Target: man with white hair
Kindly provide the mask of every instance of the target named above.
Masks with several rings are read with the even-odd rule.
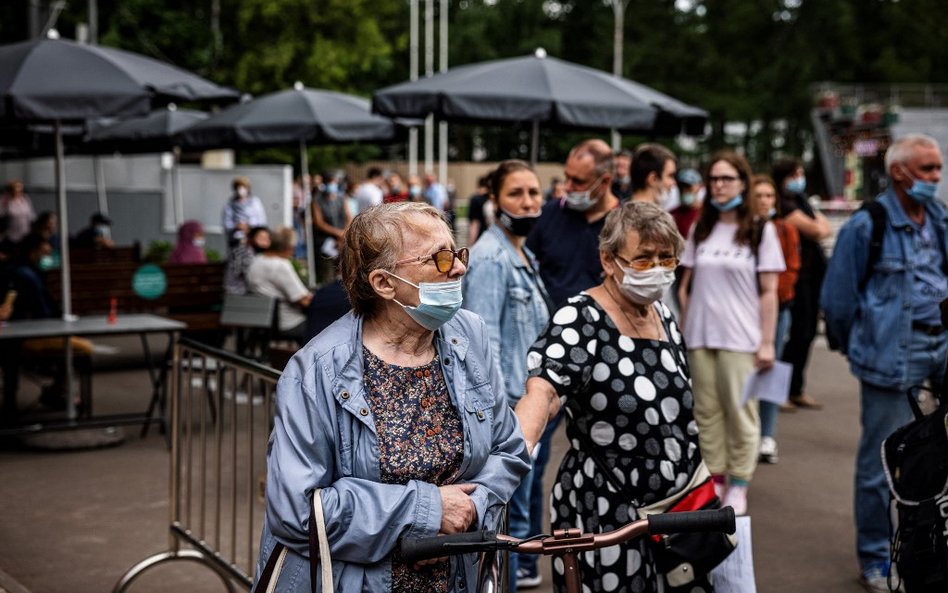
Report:
[[[914,417],[905,396],[907,388],[928,381],[937,386],[944,380],[948,335],[941,321],[940,303],[948,297],[948,246],[945,209],[936,196],[942,168],[942,155],[936,140],[925,135],[914,134],[897,139],[885,154],[885,167],[890,181],[888,189],[875,199],[883,208],[862,208],[840,230],[822,287],[821,302],[826,318],[827,334],[836,337],[841,351],[848,356],[852,373],[860,380],[861,416],[862,432],[856,459],[854,509],[857,537],[857,554],[863,571],[859,579],[868,592],[881,593],[889,591],[886,581],[890,566],[889,495],[880,458],[881,441]]]

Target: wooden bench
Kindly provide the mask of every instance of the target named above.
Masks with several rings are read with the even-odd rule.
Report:
[[[116,246],[109,248],[70,247],[69,259],[72,265],[87,264],[137,263],[141,261],[141,251],[139,243],[126,246]]]
[[[167,278],[167,288],[162,296],[153,300],[142,299],[132,291],[132,278],[142,264],[131,262],[112,262],[114,263],[76,264],[70,267],[72,310],[76,315],[109,314],[111,298],[115,298],[118,313],[155,313],[187,323],[189,331],[216,330],[220,328],[220,314],[223,301],[223,281],[225,262],[182,265],[165,264],[160,266]],[[60,304],[62,294],[61,273],[58,269],[47,272],[45,280],[51,296]]]

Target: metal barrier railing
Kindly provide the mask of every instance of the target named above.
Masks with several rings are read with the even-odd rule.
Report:
[[[168,562],[182,560],[204,564],[218,575],[230,593],[236,584],[250,589],[257,555],[258,538],[263,518],[263,484],[265,475],[267,444],[273,417],[273,400],[280,371],[189,339],[182,339],[175,345],[172,362],[170,401],[171,457],[170,468],[170,528],[168,549],[137,562],[118,581],[112,592],[122,593],[146,570]]]

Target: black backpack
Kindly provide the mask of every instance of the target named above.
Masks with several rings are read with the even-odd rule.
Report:
[[[922,388],[914,387],[907,394],[915,419],[897,430],[883,442],[881,454],[885,475],[895,507],[891,553],[906,593],[945,593],[948,589],[948,398],[942,389],[939,408],[927,415],[923,414],[916,398]],[[894,590],[898,585],[890,580],[890,589]]]

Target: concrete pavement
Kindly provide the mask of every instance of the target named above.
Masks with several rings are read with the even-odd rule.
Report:
[[[128,427],[124,444],[114,448],[66,452],[36,451],[6,444],[0,451],[0,589],[13,593],[101,593],[109,591],[131,565],[168,547],[168,453],[164,439],[154,430],[144,439],[138,439],[136,427]],[[779,416],[780,464],[760,466],[750,489],[749,500],[758,591],[765,593],[797,593],[801,591],[856,593],[862,590],[857,583],[851,503],[853,463],[858,435],[858,398],[856,381],[850,376],[844,359],[817,342],[809,374],[809,392],[826,405],[822,411],[803,410]],[[102,412],[135,410],[148,404],[148,380],[143,369],[118,368],[95,375],[96,404]],[[181,562],[160,567],[134,584],[130,591],[224,591],[220,581],[204,567]],[[38,388],[25,382],[21,401],[27,406],[38,394]],[[118,343],[120,351],[138,351],[136,342]],[[551,591],[548,570],[538,591]],[[562,451],[566,443],[561,434],[554,451]],[[548,484],[554,475],[555,465],[546,476]]]

